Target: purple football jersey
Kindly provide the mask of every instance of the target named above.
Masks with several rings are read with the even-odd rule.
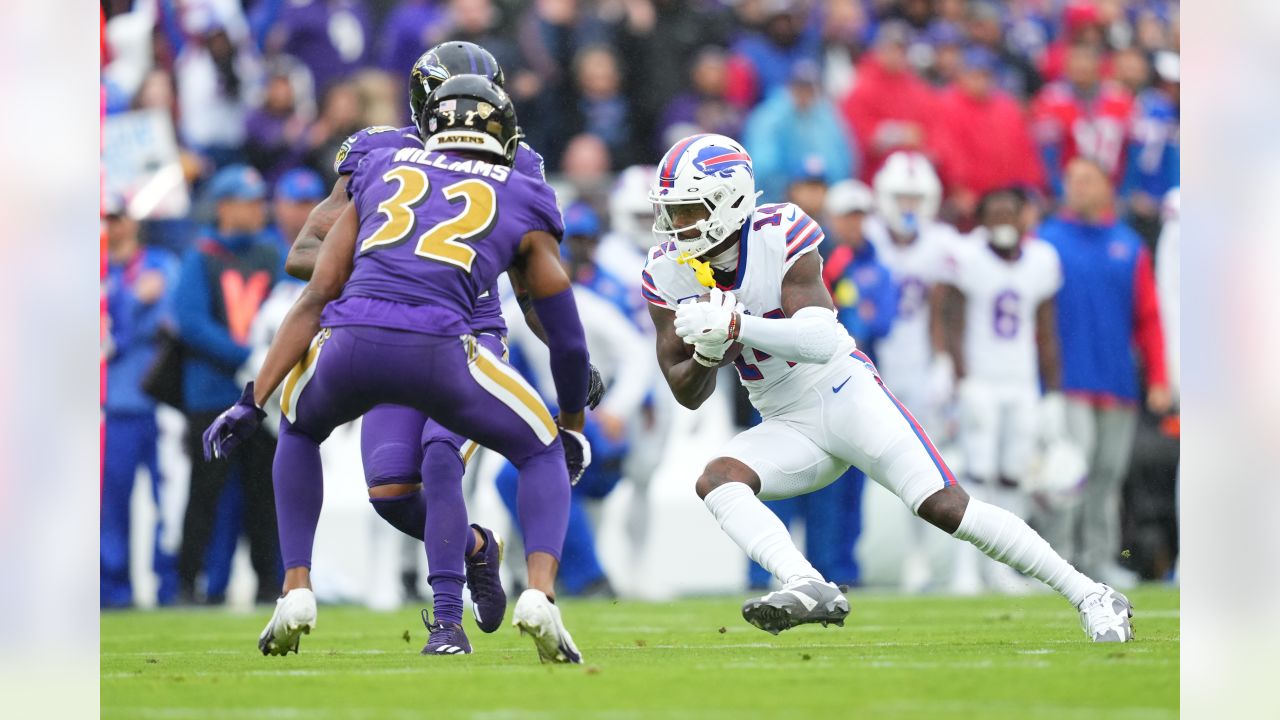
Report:
[[[382,149],[366,153],[347,183],[360,219],[354,268],[341,297],[326,307],[323,320],[326,326],[368,325],[446,335],[463,335],[477,330],[475,320],[479,297],[487,291],[496,305],[495,280],[511,263],[525,233],[541,229],[560,239],[564,229],[553,191],[541,179],[453,151],[435,152],[420,148]]]
[[[374,150],[383,149],[421,148],[423,143],[414,125],[404,127],[374,126],[362,130],[348,137],[340,147],[334,162],[334,171],[341,175],[350,175],[355,172],[361,160]],[[472,318],[474,332],[496,332],[505,336],[507,329],[502,315],[499,294],[495,284],[480,298]],[[517,148],[514,166],[516,172],[545,183],[545,166],[543,157],[522,141]],[[348,184],[348,196],[353,192]]]

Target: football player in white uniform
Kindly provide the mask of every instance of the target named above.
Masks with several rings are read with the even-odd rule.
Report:
[[[650,197],[655,206],[655,231],[668,239],[650,252],[641,283],[657,333],[658,360],[676,400],[697,409],[714,390],[718,367],[733,361],[763,422],[733,438],[696,481],[696,491],[722,528],[746,553],[784,583],[781,589],[744,603],[744,619],[773,634],[803,623],[841,624],[850,610],[846,597],[816,571],[795,546],[785,526],[760,501],[805,493],[826,486],[853,463],[904,501],[921,518],[1059,591],[1079,610],[1085,631],[1095,642],[1131,640],[1131,606],[1124,596],[1076,571],[1018,517],[1001,508],[968,497],[915,419],[885,386],[875,368],[836,319],[816,249],[823,236],[816,222],[790,203],[758,206],[750,157],[738,142],[721,135],[701,134],[678,141],[662,159]]]
[[[1057,440],[1065,433],[1065,406],[1061,392],[1061,368],[1053,300],[1063,281],[1058,255],[1049,243],[1025,235],[1020,222],[1025,198],[1015,190],[996,190],[984,196],[976,209],[980,225],[971,235],[973,241],[954,244],[935,294],[931,321],[934,349],[953,364],[958,383],[959,434],[970,491],[1021,516],[1028,515],[1019,487],[1024,485],[1038,439]],[[979,576],[972,572],[955,578],[974,591],[982,584]],[[973,571],[978,569],[966,562],[957,564]]]
[[[896,388],[904,403],[913,408],[926,428],[936,435],[942,434],[941,419],[942,406],[953,393],[953,373],[945,358],[934,356],[930,339],[930,297],[933,287],[942,276],[946,257],[961,238],[952,226],[936,220],[942,193],[942,186],[929,160],[919,152],[899,151],[891,155],[874,177],[873,184],[877,213],[866,220],[864,232],[875,247],[878,257],[889,269],[899,289],[898,311],[889,334],[877,343],[877,363],[887,384]]]
[[[944,448],[954,443],[955,427],[946,422],[954,395],[954,371],[948,357],[935,355],[930,339],[931,292],[944,272],[945,259],[961,238],[952,226],[936,220],[943,188],[929,160],[919,152],[901,151],[893,153],[873,178],[876,213],[864,222],[864,232],[876,249],[878,259],[888,268],[898,289],[898,309],[888,335],[877,342],[877,365],[888,386],[895,388],[904,404],[912,409],[920,423]],[[910,528],[903,549],[902,589],[918,593],[931,585],[931,564],[927,554],[923,526]]]

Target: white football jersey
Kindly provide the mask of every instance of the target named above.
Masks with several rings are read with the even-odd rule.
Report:
[[[749,314],[761,317],[783,318],[781,288],[784,275],[801,256],[816,251],[824,236],[818,224],[792,203],[759,206],[742,228],[737,273],[732,285],[720,289],[733,292]],[[734,365],[754,407],[766,418],[802,398],[803,391],[825,376],[824,364],[790,362],[750,348],[745,348]],[[652,249],[641,277],[643,295],[651,304],[673,310],[680,302],[695,301],[710,290],[699,283],[691,267],[677,263],[674,243],[667,242]]]
[[[889,270],[899,290],[898,310],[889,334],[876,343],[877,364],[888,385],[899,387],[920,383],[927,374],[933,354],[929,331],[930,313],[929,300],[932,287],[943,276],[946,260],[953,246],[963,241],[953,227],[944,223],[932,222],[924,226],[918,236],[909,244],[895,243],[883,221],[873,215],[864,222],[864,233],[876,249],[878,258]]]
[[[1023,241],[1020,257],[1012,261],[1000,258],[987,243],[979,239],[956,244],[947,262],[946,281],[960,290],[965,297],[965,327],[963,345],[968,375],[975,379],[1003,384],[1036,385],[1039,377],[1036,341],[1036,311],[1042,302],[1054,296],[1063,283],[1058,253],[1046,242],[1033,238]]]

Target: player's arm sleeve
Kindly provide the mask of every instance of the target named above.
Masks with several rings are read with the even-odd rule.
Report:
[[[225,325],[217,321],[210,312],[210,291],[206,282],[203,257],[199,250],[192,249],[184,258],[179,281],[174,293],[174,312],[180,335],[184,345],[231,371],[235,371],[250,355],[249,348],[236,342]]]
[[[562,414],[577,414],[585,408],[589,387],[589,356],[584,332],[569,280],[561,264],[556,239],[543,232],[534,231],[525,235],[522,245],[526,248],[519,261],[523,266],[523,273],[533,300],[533,306],[545,330],[550,358],[550,368],[557,395],[557,403]]]
[[[1140,248],[1135,268],[1134,289],[1134,339],[1146,369],[1148,385],[1155,386],[1164,386],[1168,383],[1163,332],[1150,257],[1145,248]]]
[[[655,359],[646,347],[645,339],[628,318],[606,302],[602,301],[591,305],[591,315],[587,320],[588,325],[595,331],[599,332],[613,358],[614,371],[610,387],[599,409],[618,417],[629,417],[639,410],[650,388],[650,380],[653,376]]]
[[[584,332],[573,295],[572,289],[568,289],[549,297],[533,299],[533,303],[547,336],[551,372],[557,395],[557,403],[562,413],[571,414],[580,412],[585,408],[589,385],[589,357]]]
[[[790,313],[790,317],[776,318],[764,318],[743,314],[739,315],[738,341],[745,345],[794,362],[821,364],[854,349],[855,344],[848,332],[838,321],[830,297],[821,279],[821,259],[815,254],[806,253],[806,257],[796,262],[784,277],[782,290],[783,310]]]

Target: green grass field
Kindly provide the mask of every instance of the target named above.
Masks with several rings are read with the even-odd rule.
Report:
[[[1179,594],[1161,587],[1133,591],[1137,643],[1099,646],[1086,642],[1075,612],[1056,596],[955,598],[851,594],[852,613],[844,628],[805,626],[774,637],[748,626],[739,615],[740,598],[708,598],[665,603],[563,601],[565,619],[585,657],[585,666],[541,666],[532,644],[508,626],[485,636],[466,620],[475,655],[421,658],[426,633],[413,609],[384,614],[348,607],[321,607],[317,631],[302,639],[300,656],[262,657],[255,641],[269,614],[264,610],[247,615],[205,610],[106,613],[101,622],[101,703],[103,719],[320,719],[644,717],[732,718],[813,716],[814,710],[840,717],[897,718],[1172,718],[1178,714],[1179,642]]]

